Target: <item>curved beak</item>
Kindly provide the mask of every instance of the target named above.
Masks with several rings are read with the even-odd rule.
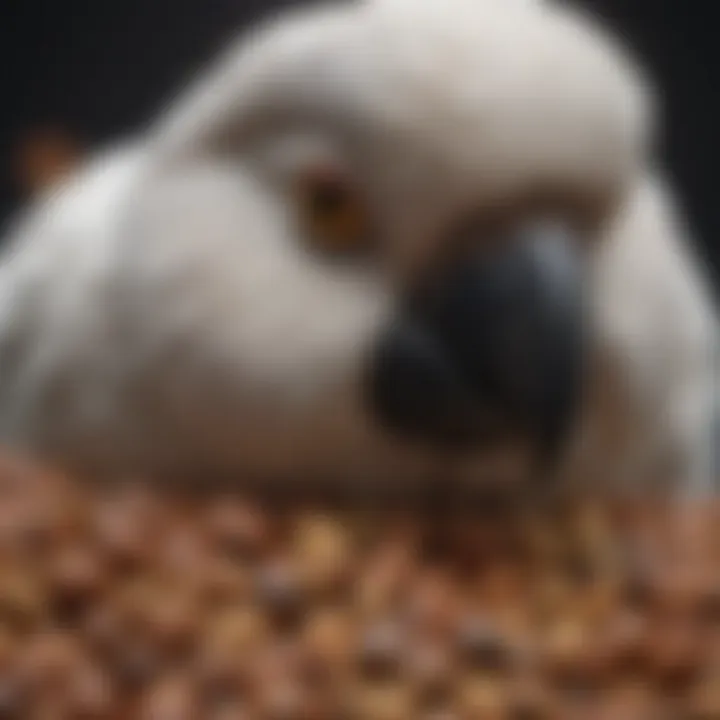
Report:
[[[575,418],[583,386],[586,336],[584,269],[577,242],[559,227],[539,222],[520,229],[494,245],[496,251],[477,251],[434,278],[399,314],[378,345],[370,373],[370,399],[377,416],[389,428],[413,440],[472,449],[509,430],[527,435],[545,460],[556,459]]]

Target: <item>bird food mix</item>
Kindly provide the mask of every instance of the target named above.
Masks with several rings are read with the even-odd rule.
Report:
[[[16,463],[4,462],[0,474],[0,717],[22,720],[532,720],[715,720],[720,718],[720,528],[717,507],[704,506],[682,532],[676,532],[677,517],[660,506],[611,507],[578,500],[534,509],[496,501],[462,511],[345,506],[295,501],[291,506],[233,494],[196,496],[142,482],[90,486]]]

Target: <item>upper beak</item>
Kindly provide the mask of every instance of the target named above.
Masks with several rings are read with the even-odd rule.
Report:
[[[400,311],[376,349],[370,372],[370,399],[377,416],[389,428],[419,441],[473,448],[506,431],[526,433],[546,460],[557,458],[575,417],[583,386],[586,337],[583,264],[576,240],[560,227],[540,222],[523,227],[494,245],[494,251],[476,251],[437,276]],[[488,245],[480,240],[475,246]]]

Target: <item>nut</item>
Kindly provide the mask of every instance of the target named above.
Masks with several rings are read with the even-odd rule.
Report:
[[[223,497],[212,503],[205,513],[204,523],[211,539],[221,551],[237,561],[253,561],[259,559],[270,547],[270,529],[265,515],[259,507],[240,499]]]
[[[290,631],[296,629],[304,620],[308,605],[308,600],[303,584],[296,567],[286,559],[276,559],[258,569],[256,580],[256,598],[260,606],[264,608],[276,628],[282,631]]]
[[[164,678],[156,683],[148,692],[141,703],[138,715],[141,720],[195,720],[199,715],[199,703],[195,687],[191,679],[182,675]]]
[[[324,515],[318,514],[309,514],[299,519],[293,540],[295,553],[295,558],[304,586],[316,595],[324,595],[337,592],[347,587],[352,558],[352,552],[347,531],[340,523]]]
[[[402,629],[396,621],[388,620],[371,626],[365,629],[362,637],[359,658],[359,668],[363,677],[371,681],[385,681],[396,678],[402,673],[405,644],[405,637]]]
[[[504,672],[511,669],[514,661],[513,649],[506,638],[486,619],[478,616],[470,616],[462,619],[457,632],[457,642],[462,660],[467,667],[477,670]]]

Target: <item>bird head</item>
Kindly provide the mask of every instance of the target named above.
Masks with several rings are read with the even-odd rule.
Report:
[[[148,136],[154,166],[136,199],[136,244],[143,244],[141,273],[159,267],[151,302],[196,323],[195,347],[212,347],[219,392],[228,406],[242,408],[247,456],[255,452],[258,469],[282,456],[293,467],[310,444],[317,467],[328,467],[330,456],[362,465],[388,452],[468,458],[510,438],[521,439],[533,456],[553,460],[563,453],[581,398],[593,331],[588,312],[593,257],[607,223],[645,162],[649,133],[648,88],[622,50],[588,18],[564,7],[524,0],[377,0],[317,6],[283,14],[252,30],[161,117]],[[278,451],[259,446],[260,427]],[[170,271],[178,257],[190,258],[182,271]]]

